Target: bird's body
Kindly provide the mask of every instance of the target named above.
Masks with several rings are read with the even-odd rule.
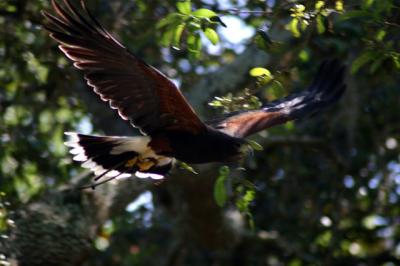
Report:
[[[167,138],[172,151],[169,155],[181,161],[194,164],[214,162],[226,162],[233,161],[241,155],[241,146],[246,143],[244,139],[233,137],[219,131],[209,126],[207,126],[205,130],[195,135],[190,133],[177,131],[173,132],[168,132],[165,137]]]
[[[51,37],[60,43],[59,47],[64,54],[74,62],[74,66],[83,71],[87,83],[103,100],[108,102],[112,108],[117,110],[122,119],[128,120],[133,126],[138,128],[146,136],[130,137],[89,136],[76,133],[68,133],[72,139],[65,144],[72,148],[71,153],[75,155],[74,160],[83,161],[83,166],[89,168],[97,175],[96,180],[106,176],[111,177],[150,174],[165,175],[171,168],[175,159],[188,163],[228,162],[236,160],[242,156],[243,146],[247,144],[246,137],[264,129],[315,113],[337,101],[345,90],[344,80],[344,67],[336,60],[325,61],[320,67],[315,79],[307,90],[267,104],[261,110],[241,111],[229,114],[222,118],[205,122],[201,121],[177,87],[159,71],[138,58],[107,32],[86,8],[82,0],[80,11],[68,0],[64,0],[65,8],[52,0],[56,16],[43,12],[49,23],[45,25]]]

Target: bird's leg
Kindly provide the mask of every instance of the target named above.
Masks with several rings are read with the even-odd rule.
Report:
[[[94,181],[97,181],[102,177],[111,171],[114,170],[120,166],[121,166],[126,162],[122,161],[124,162],[121,162],[117,164],[113,167],[109,169],[108,169],[98,176],[94,178]]]
[[[135,157],[131,159],[126,162],[125,166],[129,168],[133,168],[133,166],[135,166],[138,160],[138,157]]]
[[[146,171],[153,167],[153,166],[157,165],[158,161],[154,158],[148,157],[150,158],[139,158],[139,160],[137,164],[139,167],[139,171]]]
[[[93,190],[98,186],[108,182],[114,179],[115,179],[121,175],[127,172],[128,171],[124,171],[122,172],[117,175],[104,180],[100,182],[89,185],[83,186],[79,188],[81,189],[92,188]]]

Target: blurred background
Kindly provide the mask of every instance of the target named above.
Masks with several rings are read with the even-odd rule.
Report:
[[[251,138],[265,148],[248,155],[241,165],[244,169],[213,164],[194,167],[198,174],[178,168],[162,181],[131,178],[103,185],[93,190],[78,190],[79,186],[89,183],[93,176],[75,163],[64,145],[64,131],[76,131],[87,134],[132,135],[138,134],[85,85],[82,76],[62,54],[41,25],[45,22],[39,11],[51,9],[50,1],[4,0],[0,5],[0,265],[340,265],[400,265],[400,122],[400,0],[329,1],[261,0],[209,0],[186,2],[150,0],[85,0],[92,12],[107,29],[139,57],[161,70],[179,86],[204,120],[219,116],[228,111],[257,108],[262,104],[305,88],[310,82],[324,58],[340,58],[347,66],[347,91],[341,100],[324,113],[262,132]]]

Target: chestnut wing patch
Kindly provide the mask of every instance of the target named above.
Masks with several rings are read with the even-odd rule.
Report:
[[[224,119],[216,124],[213,124],[215,128],[231,136],[238,137],[245,137],[263,129],[271,127],[278,124],[281,124],[287,121],[285,114],[277,111],[275,112],[266,112],[262,110],[258,110],[256,111],[251,111],[240,113],[228,118]]]
[[[314,80],[309,88],[301,92],[293,94],[281,99],[269,103],[259,110],[232,113],[223,118],[210,121],[208,124],[221,131],[229,135],[242,138],[273,126],[287,122],[287,121],[299,119],[312,114],[317,113],[331,105],[337,101],[345,91],[346,86],[344,82],[344,77],[345,67],[337,60],[326,60],[321,65]]]

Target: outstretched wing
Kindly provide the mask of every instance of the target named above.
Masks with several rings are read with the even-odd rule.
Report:
[[[307,89],[299,93],[290,95],[287,97],[274,101],[266,105],[260,110],[240,112],[229,114],[224,118],[212,121],[209,124],[220,131],[235,137],[245,137],[270,127],[307,116],[320,111],[338,100],[345,90],[346,86],[344,83],[344,73],[345,67],[337,60],[330,60],[322,63],[316,76],[311,86]]]
[[[50,32],[50,36],[60,43],[59,47],[66,56],[73,61],[75,67],[82,70],[88,85],[92,87],[96,93],[100,95],[101,99],[109,102],[111,107],[118,110],[119,115],[124,119],[128,120],[146,134],[150,134],[162,130],[178,130],[196,133],[204,129],[205,125],[201,121],[176,86],[165,76],[156,69],[141,60],[131,53],[119,42],[106,31],[86,8],[83,1],[81,1],[81,10],[76,9],[69,0],[64,0],[64,7],[52,0],[55,16],[43,11],[43,15],[47,18],[48,22],[44,27]]]

